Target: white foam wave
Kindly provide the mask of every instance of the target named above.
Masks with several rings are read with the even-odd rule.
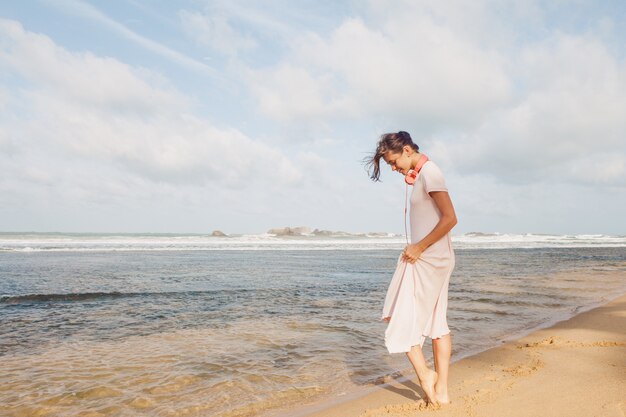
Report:
[[[144,235],[130,234],[126,235],[40,234],[6,234],[0,234],[0,251],[38,252],[46,251],[175,251],[212,250],[355,250],[400,249],[407,243],[402,235],[389,234],[385,235],[317,236],[277,236],[269,234],[241,235],[226,237],[215,237],[203,235]],[[599,234],[571,235],[551,235],[529,234],[470,233],[452,237],[454,247],[458,249],[554,248],[565,247],[573,248],[592,247],[626,247],[626,236],[611,236]]]

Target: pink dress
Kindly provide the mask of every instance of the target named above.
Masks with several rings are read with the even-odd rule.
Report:
[[[425,250],[414,264],[403,262],[400,256],[387,292],[383,309],[382,319],[391,317],[385,333],[385,345],[390,353],[408,352],[415,345],[423,345],[426,337],[438,338],[449,333],[446,316],[448,299],[448,289],[450,277],[455,264],[455,258],[449,233]],[[410,196],[410,209],[411,243],[417,243],[434,229],[440,218],[441,214],[429,193],[433,191],[448,191],[440,169],[433,161],[426,161],[417,177]]]

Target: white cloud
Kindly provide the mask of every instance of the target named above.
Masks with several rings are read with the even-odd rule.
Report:
[[[349,113],[353,114],[357,111],[356,104],[347,97],[335,94],[336,88],[332,78],[328,76],[313,76],[308,70],[285,63],[276,68],[269,70],[248,71],[248,80],[251,91],[256,95],[260,109],[266,114],[277,120],[288,123],[294,120],[307,123],[320,123],[325,125],[333,119],[344,117]]]
[[[2,86],[0,86],[0,110],[4,109],[7,103],[8,99],[8,93],[4,87]]]
[[[222,181],[226,186],[244,187],[248,181],[271,181],[286,185],[299,182],[302,176],[290,160],[279,151],[252,139],[235,129],[218,129],[192,114],[189,101],[157,75],[146,70],[138,70],[113,59],[96,57],[91,54],[70,52],[56,45],[47,37],[25,31],[17,22],[1,21],[2,41],[0,51],[0,65],[26,80],[28,87],[14,88],[11,110],[3,115],[4,125],[9,124],[13,136],[20,140],[9,143],[18,148],[16,152],[27,162],[32,152],[45,153],[59,165],[72,164],[73,157],[85,158],[96,164],[105,164],[157,182],[204,184],[208,181]]]
[[[360,18],[348,18],[326,38],[311,32],[294,39],[290,54],[278,66],[257,70],[251,84],[263,111],[276,119],[301,121],[306,118],[368,116],[393,113],[398,120],[411,120],[435,128],[472,125],[479,123],[489,111],[510,100],[510,82],[505,72],[502,58],[494,52],[482,50],[459,36],[452,28],[439,25],[427,15],[398,16],[375,27],[370,27]]]
[[[233,28],[225,14],[216,12],[204,13],[181,10],[179,14],[183,28],[188,35],[197,42],[201,44],[206,45],[216,51],[229,56],[235,56],[241,50],[247,50],[256,47],[256,41],[252,37],[241,34]]]
[[[568,176],[582,184],[595,185],[613,184],[626,186],[626,152],[618,153],[611,153],[590,151],[589,155],[586,155],[579,158],[570,160],[566,165]]]
[[[460,144],[450,144],[450,152],[460,172],[481,172],[491,174],[504,180],[528,182],[547,177],[578,182],[584,177],[591,182],[624,183],[622,163],[626,155],[626,65],[610,55],[602,43],[592,37],[558,34],[535,44],[525,47],[519,61],[518,77],[528,87],[516,104],[493,113],[487,122],[478,130],[466,134]],[[605,167],[599,170],[589,171],[590,164],[599,164]],[[579,175],[582,169],[587,175]]]
[[[78,0],[57,0],[48,3],[54,6],[73,14],[93,20],[111,29],[136,44],[186,68],[212,76],[216,75],[215,70],[209,66],[203,63],[184,55],[177,51],[148,38],[142,36],[116,21],[107,16],[95,7],[85,2]]]
[[[153,72],[139,68],[133,68],[112,58],[94,56],[92,53],[72,53],[56,45],[48,37],[27,31],[17,22],[6,20],[0,20],[0,63],[36,84],[38,88],[56,97],[62,97],[72,102],[88,106],[106,106],[108,110],[117,110],[121,112],[133,111],[141,115],[163,106],[188,108],[188,99],[176,91],[164,78]]]

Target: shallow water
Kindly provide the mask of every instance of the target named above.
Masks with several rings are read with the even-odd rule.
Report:
[[[0,253],[0,416],[43,415],[257,416],[282,405],[308,402],[373,383],[380,377],[409,367],[404,355],[388,355],[383,344],[384,323],[378,320],[388,282],[395,267],[398,249],[256,250],[212,251],[208,250],[46,251],[9,251]],[[449,323],[454,335],[454,358],[489,347],[508,337],[568,316],[626,291],[626,249],[622,247],[589,247],[583,248],[493,249],[459,249],[450,287]]]

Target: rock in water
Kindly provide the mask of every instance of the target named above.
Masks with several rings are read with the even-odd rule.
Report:
[[[301,226],[301,227],[293,227],[275,228],[271,229],[266,233],[273,234],[279,236],[299,236],[305,234],[310,234],[312,230],[308,227]]]

